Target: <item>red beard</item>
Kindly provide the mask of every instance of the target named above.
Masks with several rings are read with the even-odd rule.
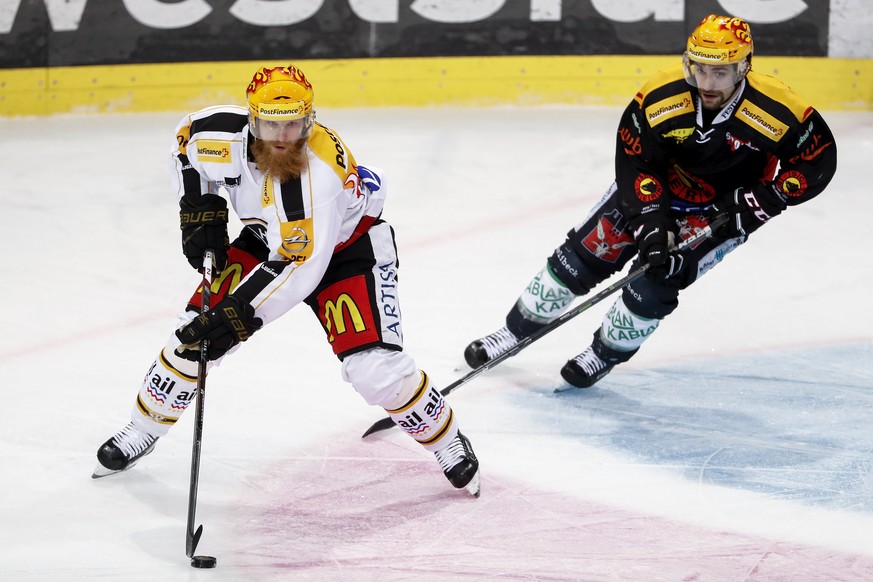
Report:
[[[262,172],[278,178],[282,183],[292,178],[299,178],[308,165],[308,160],[305,147],[306,139],[300,139],[293,143],[275,142],[269,142],[256,139],[252,146],[252,151],[258,167]],[[276,149],[276,146],[283,146],[283,149]]]

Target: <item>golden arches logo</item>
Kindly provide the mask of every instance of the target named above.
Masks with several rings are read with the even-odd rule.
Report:
[[[230,281],[227,288],[227,293],[231,293],[238,285],[243,277],[243,268],[242,264],[236,263],[231,263],[211,282],[210,289],[213,294],[218,294],[229,278]],[[198,293],[202,293],[202,284],[198,291]]]
[[[346,321],[345,314],[347,313],[355,332],[358,333],[365,331],[366,325],[361,314],[359,309],[352,298],[347,293],[343,293],[334,300],[329,300],[324,303],[324,316],[325,327],[328,333],[328,340],[331,344],[336,340],[336,336],[346,333]]]
[[[221,288],[229,277],[230,281],[228,288],[228,293],[231,293],[238,285],[243,277],[243,266],[238,263],[232,263],[212,282],[211,289],[217,293]]]

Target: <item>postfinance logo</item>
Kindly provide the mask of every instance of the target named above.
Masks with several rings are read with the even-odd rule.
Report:
[[[648,120],[651,127],[654,127],[667,120],[693,110],[692,100],[690,92],[685,92],[668,98],[655,103],[645,109],[645,115]]]
[[[305,103],[302,101],[294,101],[296,102],[264,103],[258,104],[258,116],[272,120],[279,121],[288,121],[298,119],[304,116],[305,112]]]
[[[789,127],[746,99],[740,106],[736,117],[765,136],[774,141],[779,141],[786,132]]]
[[[197,157],[201,162],[222,163],[228,164],[232,163],[232,157],[230,147],[230,142],[213,140],[198,140],[194,143],[194,147]]]

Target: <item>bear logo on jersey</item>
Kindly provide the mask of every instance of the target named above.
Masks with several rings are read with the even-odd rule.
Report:
[[[659,181],[653,176],[645,174],[640,174],[635,181],[635,192],[638,198],[644,202],[650,202],[656,200],[661,196],[663,189]]]
[[[807,182],[805,176],[801,173],[795,170],[790,170],[779,176],[776,186],[784,194],[791,197],[798,197],[803,195],[807,187]]]

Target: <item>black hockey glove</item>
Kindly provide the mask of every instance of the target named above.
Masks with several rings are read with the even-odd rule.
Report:
[[[667,223],[662,220],[655,220],[651,222],[642,222],[633,229],[634,236],[639,255],[642,260],[650,265],[648,272],[653,277],[666,280],[679,274],[683,269],[685,260],[681,253],[671,251],[672,243],[675,236],[667,227]]]
[[[228,228],[228,211],[225,199],[215,194],[203,194],[199,199],[192,203],[187,196],[182,198],[180,202],[180,226],[182,233],[182,250],[189,262],[195,269],[202,270],[204,250],[212,249],[214,253],[215,268],[220,273],[227,265],[227,252],[229,245]]]
[[[728,222],[718,230],[717,235],[723,238],[732,238],[749,235],[769,220],[782,212],[786,207],[785,198],[771,185],[763,185],[753,189],[738,188],[714,206],[716,211],[728,214],[729,218]]]
[[[200,315],[175,333],[182,344],[175,352],[187,360],[200,361],[200,343],[204,338],[209,340],[207,356],[210,361],[221,357],[237,344],[246,340],[263,325],[263,321],[255,316],[255,309],[249,304],[229,295],[214,308]]]

